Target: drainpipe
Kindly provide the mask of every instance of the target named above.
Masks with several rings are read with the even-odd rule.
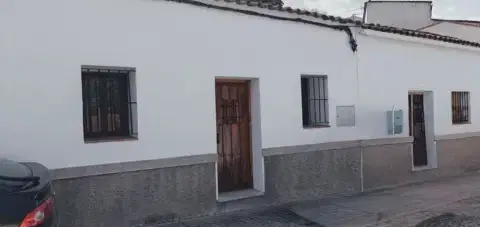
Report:
[[[393,105],[392,110],[392,115],[391,119],[392,127],[392,135],[395,136],[395,127],[394,122],[395,124],[395,118],[394,114],[395,108],[397,106]]]
[[[360,109],[361,103],[360,84],[359,63],[359,50],[355,51],[357,52],[354,52],[355,57],[356,77],[356,94],[357,92],[356,99],[356,108],[355,106],[356,111],[354,112],[356,112]],[[364,192],[364,188],[363,169],[363,146],[361,142],[360,144],[360,168],[361,192]],[[360,27],[354,27],[353,32],[354,39],[356,40],[358,45],[358,36]],[[355,124],[358,125],[358,121],[357,119],[359,115],[355,113]]]

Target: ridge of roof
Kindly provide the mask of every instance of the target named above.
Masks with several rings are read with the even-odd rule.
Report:
[[[450,43],[473,47],[480,48],[480,43],[466,40],[460,39],[456,37],[449,36],[423,31],[407,29],[400,28],[381,25],[379,24],[362,24],[361,27],[365,29],[396,34],[421,38],[435,40]]]
[[[284,7],[279,4],[262,3],[257,0],[163,0],[168,1],[189,4],[201,7],[211,8],[219,10],[227,11],[273,19],[287,21],[302,23],[331,29],[345,32],[349,38],[348,42],[352,51],[356,52],[358,46],[351,29],[352,26],[357,27],[361,25],[361,21],[355,21],[351,19],[342,18],[311,11],[298,9],[294,9],[290,7]],[[283,12],[280,15],[274,12]]]
[[[308,10],[296,8],[289,7],[285,7],[278,3],[265,2],[261,0],[165,0],[170,1],[197,5],[202,4],[211,4],[220,3],[224,2],[233,6],[245,6],[252,9],[257,9],[269,11],[276,11],[282,13],[287,13],[295,15],[304,16],[313,20],[321,20],[333,22],[337,22],[340,24],[360,25],[362,22],[349,18],[345,18],[326,14]]]
[[[472,20],[466,20],[448,19],[432,19],[433,21],[440,22],[449,22],[463,25],[476,27],[480,27],[480,21]]]
[[[169,1],[194,5],[241,13],[281,20],[289,20],[289,21],[305,23],[313,25],[326,27],[334,29],[346,31],[350,38],[350,44],[354,52],[356,51],[357,45],[352,35],[350,27],[358,27],[365,29],[401,35],[405,36],[409,36],[427,39],[473,47],[480,48],[480,43],[464,40],[454,37],[448,36],[422,31],[406,29],[370,23],[364,23],[348,18],[339,17],[302,9],[296,9],[289,7],[284,7],[277,3],[266,3],[259,0],[163,0],[165,1]],[[270,15],[265,12],[272,12],[273,11],[287,13],[293,15],[304,16],[304,18],[293,18]],[[340,25],[323,24],[318,22],[319,19],[325,21],[336,22]],[[248,8],[246,9],[238,10],[235,6],[243,6]],[[225,3],[226,6],[214,5],[219,3]],[[266,11],[263,13],[255,12],[255,10]]]

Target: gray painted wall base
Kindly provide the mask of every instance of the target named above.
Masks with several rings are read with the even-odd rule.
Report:
[[[90,227],[94,226],[117,227],[126,227],[157,224],[175,220],[181,218],[215,213],[216,201],[215,162],[201,164],[123,173],[57,180],[53,183],[57,194],[56,202],[59,208],[62,227]]]
[[[63,227],[77,227],[108,226],[123,227],[152,225],[186,218],[297,202],[355,194],[367,191],[463,174],[467,172],[480,170],[480,137],[468,137],[437,140],[438,168],[421,171],[412,171],[411,138],[391,138],[383,140],[361,141],[349,141],[342,143],[332,143],[268,149],[264,150],[266,189],[264,196],[219,204],[216,200],[215,155],[208,155],[177,158],[166,160],[158,160],[106,165],[54,170],[54,175],[58,178],[54,183]]]
[[[480,137],[466,137],[464,138],[445,139],[436,142],[436,146],[438,161],[438,167],[433,169],[428,169],[420,171],[412,171],[412,155],[411,144],[402,144],[364,148],[362,152],[363,158],[363,168],[364,190],[366,191],[424,181],[447,177],[455,176],[474,171],[480,171]]]
[[[266,191],[265,195],[274,200],[281,202],[289,202],[318,199],[333,194],[352,194],[361,192],[361,166],[360,147],[335,150],[304,152],[293,154],[278,155],[265,157]]]

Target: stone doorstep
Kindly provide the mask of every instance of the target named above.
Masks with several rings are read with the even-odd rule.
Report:
[[[255,197],[264,195],[264,193],[260,191],[253,189],[247,189],[249,190],[244,190],[231,192],[225,193],[220,193],[218,197],[218,202],[221,203],[239,200]]]

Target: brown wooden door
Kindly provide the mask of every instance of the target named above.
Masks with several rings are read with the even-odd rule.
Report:
[[[413,158],[414,166],[424,166],[428,164],[427,160],[426,137],[425,127],[424,110],[424,98],[423,94],[409,94],[409,114],[410,132],[410,136],[413,136]]]
[[[216,110],[217,132],[218,171],[218,186],[219,192],[226,192],[252,188],[253,186],[251,145],[250,122],[250,90],[248,81],[219,81],[216,81]]]

